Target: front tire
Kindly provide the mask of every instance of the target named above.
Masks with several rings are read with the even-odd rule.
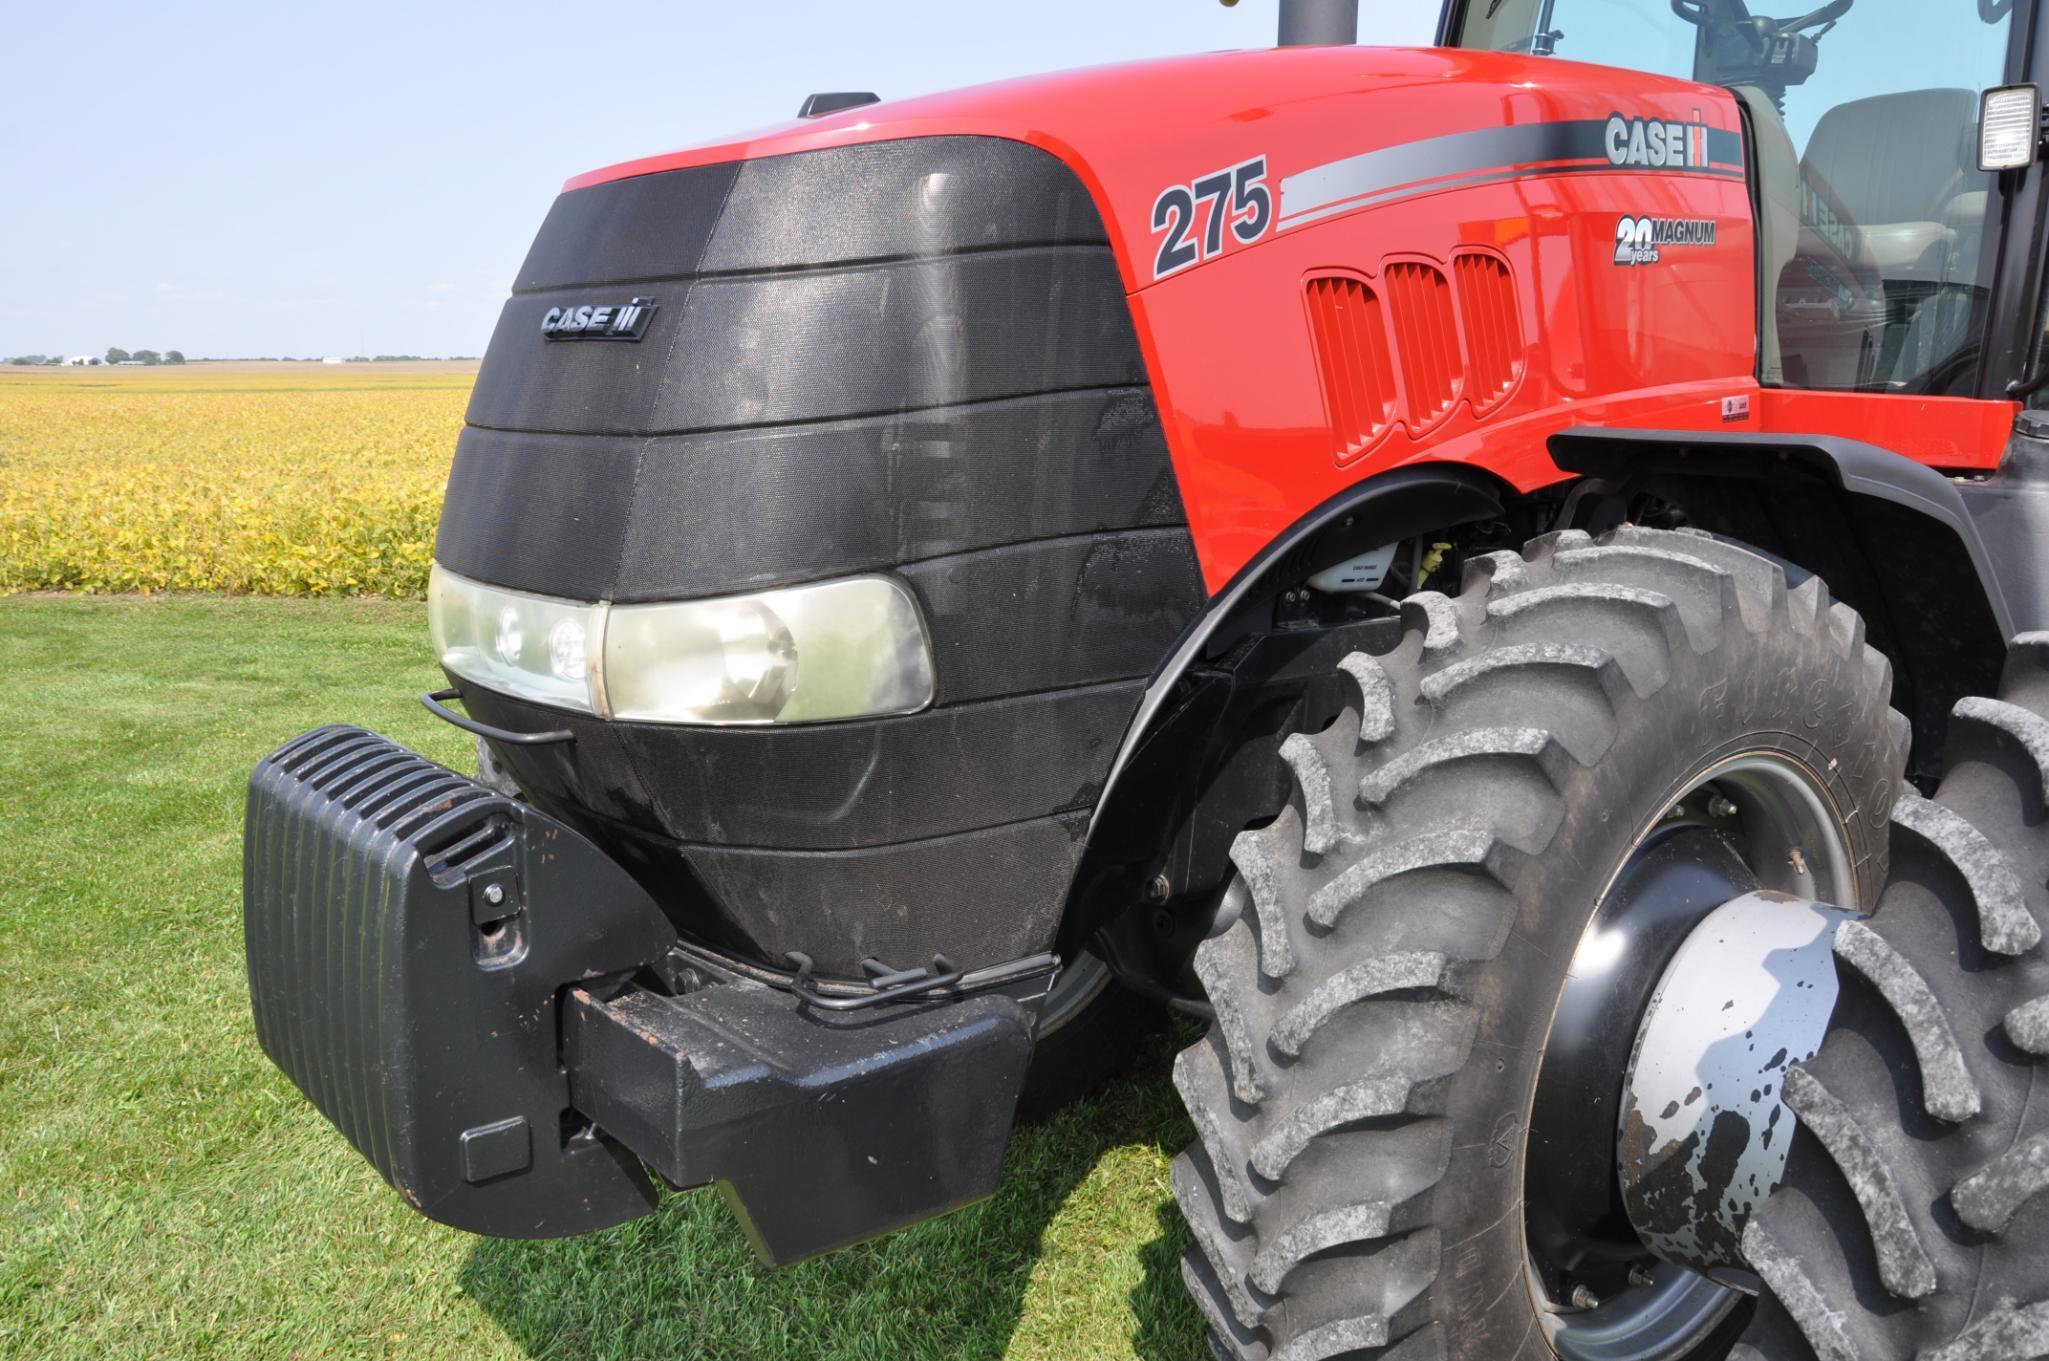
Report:
[[[1174,1075],[1198,1134],[1172,1174],[1194,1241],[1182,1269],[1220,1356],[1248,1361],[1311,1361],[1354,1354],[1412,1361],[1550,1361],[1557,1302],[1543,1298],[1525,1240],[1525,1165],[1534,1090],[1568,965],[1608,887],[1659,819],[1710,772],[1749,756],[1803,772],[1840,827],[1836,895],[1874,901],[1884,872],[1887,820],[1905,764],[1906,723],[1888,709],[1889,665],[1865,643],[1861,622],[1811,577],[1792,590],[1775,563],[1705,536],[1622,528],[1597,541],[1571,531],[1474,562],[1456,599],[1427,591],[1403,603],[1404,636],[1387,656],[1345,658],[1356,698],[1330,727],[1284,744],[1296,795],[1272,825],[1241,834],[1232,850],[1243,912],[1198,951],[1196,965],[1218,1019],[1205,1040],[1178,1057]],[[1675,1358],[1726,1345],[1727,1320],[1716,1317],[1649,1354]],[[1795,850],[1788,864],[1760,867],[1765,886],[1797,889],[1817,873]]]

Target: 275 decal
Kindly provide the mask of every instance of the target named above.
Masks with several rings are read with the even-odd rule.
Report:
[[[1246,246],[1258,240],[1270,227],[1274,218],[1272,193],[1263,181],[1268,171],[1264,155],[1160,192],[1153,207],[1152,226],[1154,233],[1165,233],[1155,260],[1155,280],[1220,254],[1227,248],[1226,226],[1231,239]]]

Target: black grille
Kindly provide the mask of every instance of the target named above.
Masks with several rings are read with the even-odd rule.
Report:
[[[594,827],[623,823],[679,850],[645,878],[661,898],[697,872],[674,917],[688,932],[744,947],[767,966],[800,949],[829,977],[858,978],[869,910],[887,915],[907,957],[945,952],[973,967],[1050,946],[1075,850],[1064,828],[1093,802],[1144,684],[1206,596],[1118,262],[1088,189],[1059,157],[1019,142],[984,137],[917,137],[629,177],[564,193],[541,230],[489,346],[454,463],[435,552],[445,568],[513,590],[628,603],[704,597],[875,571],[895,573],[918,599],[931,632],[940,686],[932,712],[793,730],[603,729],[463,685],[471,710],[497,724],[579,730],[575,745],[497,753],[538,805]],[[653,321],[638,344],[559,344],[540,329],[548,308],[655,298]],[[969,833],[985,851],[1005,839],[1051,852],[998,908],[973,859],[946,853]],[[772,895],[779,887],[816,895],[822,910],[794,909]]]

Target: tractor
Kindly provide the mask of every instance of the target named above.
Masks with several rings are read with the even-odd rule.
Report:
[[[719,1186],[768,1263],[798,1261],[990,1195],[1015,1121],[1085,1092],[1174,1011],[1208,1024],[1171,1065],[1195,1133],[1171,1180],[1191,1237],[1181,1273],[1226,1361],[2020,1361],[2049,1353],[2049,753],[2049,435],[2043,144],[2049,28],[2009,0],[1843,0],[1776,18],[1734,0],[1450,0],[1433,48],[1360,46],[1356,0],[1279,0],[1279,46],[1085,70],[892,103],[855,91],[811,95],[790,124],[569,179],[518,272],[477,379],[446,492],[427,604],[444,687],[422,700],[478,740],[474,776],[347,723],[298,736],[254,768],[245,819],[245,934],[255,1027],[267,1055],[420,1214],[486,1236],[580,1235],[650,1213],[662,1187]]]

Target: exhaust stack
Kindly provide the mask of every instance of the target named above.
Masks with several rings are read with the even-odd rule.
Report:
[[[1280,0],[1278,42],[1280,46],[1350,45],[1357,43],[1358,21],[1358,0]]]

